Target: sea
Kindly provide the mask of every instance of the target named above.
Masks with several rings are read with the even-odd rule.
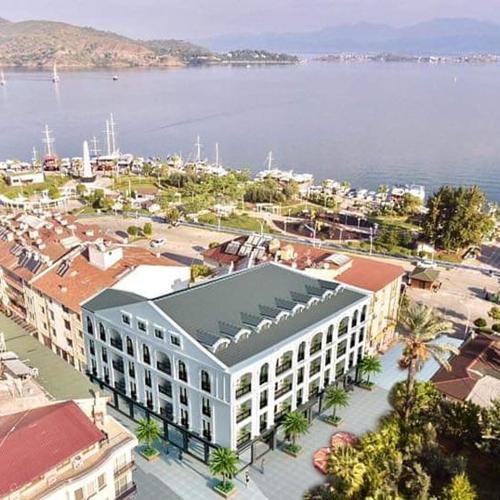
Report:
[[[443,184],[476,184],[484,190],[490,200],[500,202],[500,65],[371,63],[338,64],[310,61],[299,65],[190,67],[182,69],[137,69],[60,72],[60,83],[52,84],[50,72],[5,71],[7,84],[0,88],[0,158],[31,159],[33,147],[43,153],[42,130],[47,123],[54,136],[56,152],[62,157],[82,156],[82,142],[96,137],[105,152],[105,120],[113,112],[117,133],[117,142],[122,152],[147,157],[163,157],[178,152],[185,158],[193,157],[197,135],[202,143],[202,155],[213,161],[215,154],[215,143],[219,143],[220,159],[225,167],[251,169],[254,173],[265,168],[268,152],[273,151],[274,167],[313,174],[318,181],[327,178],[350,182],[354,187],[375,189],[382,184],[423,184],[429,194]]]

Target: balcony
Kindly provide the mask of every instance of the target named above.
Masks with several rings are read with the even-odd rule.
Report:
[[[189,423],[188,419],[182,418],[181,417],[180,425],[186,429],[190,428],[189,427]]]
[[[287,384],[286,386],[282,387],[275,391],[275,399],[277,399],[291,391],[292,387],[292,384]]]
[[[112,363],[113,368],[117,371],[123,374],[124,372],[124,365],[123,361],[119,360],[113,360]]]
[[[251,385],[249,384],[244,386],[239,387],[236,391],[236,398],[239,398],[251,392]]]
[[[321,368],[321,365],[319,364],[315,365],[313,365],[310,367],[310,371],[309,374],[311,378],[313,376],[320,372]]]
[[[290,412],[290,408],[286,407],[275,413],[274,418],[275,422],[279,420],[285,416],[286,414]]]
[[[114,477],[116,478],[127,472],[131,470],[135,470],[135,461],[133,460],[129,462],[118,468],[114,470]]]
[[[170,364],[164,362],[158,361],[157,364],[157,369],[162,372],[168,375],[171,375],[171,368]]]
[[[119,391],[123,393],[126,393],[126,385],[124,380],[120,380],[115,382],[115,388]]]
[[[208,441],[212,441],[212,435],[210,431],[208,430],[203,430],[202,434],[204,438]]]
[[[170,385],[162,384],[158,385],[158,387],[160,393],[165,395],[169,397],[172,397],[172,389]]]
[[[321,343],[317,343],[312,345],[311,344],[310,351],[310,355],[312,355],[321,350],[322,346],[322,344]]]
[[[110,341],[111,346],[121,351],[123,351],[123,340],[122,342],[121,338],[111,338]]]
[[[237,439],[237,447],[239,447],[250,441],[251,437],[251,436],[250,432],[247,432],[243,434]]]
[[[244,420],[250,416],[251,416],[251,408],[245,408],[239,412],[236,417],[236,422],[239,423]]]
[[[132,482],[119,494],[115,497],[115,500],[125,500],[129,498],[131,498],[136,495],[137,488],[136,483]]]
[[[281,364],[276,367],[276,376],[280,375],[291,369],[292,365],[292,360],[290,359]]]

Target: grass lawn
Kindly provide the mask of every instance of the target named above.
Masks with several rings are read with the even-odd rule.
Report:
[[[245,214],[241,215],[234,214],[226,218],[221,218],[221,227],[226,227],[240,229],[257,232],[261,232],[261,224],[259,220]],[[211,214],[206,214],[199,217],[199,222],[209,224],[216,225],[218,224],[218,220],[215,214],[209,213]],[[270,233],[274,232],[264,221],[264,232]]]
[[[58,188],[67,183],[71,178],[66,176],[52,175],[45,174],[45,182],[32,184],[24,186],[9,186],[2,177],[0,180],[0,193],[11,199],[16,198],[20,193],[24,196],[29,197],[34,194],[39,193],[52,187]]]
[[[422,229],[418,225],[412,222],[408,216],[379,216],[375,217],[369,217],[369,220],[378,224],[381,225],[391,226],[397,228],[407,231],[414,231],[418,232]]]

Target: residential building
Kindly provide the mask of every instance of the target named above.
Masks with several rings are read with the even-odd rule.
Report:
[[[44,174],[42,170],[25,170],[21,171],[8,171],[4,172],[4,178],[8,185],[13,186],[20,186],[28,184],[43,183],[45,179]]]
[[[129,498],[136,490],[131,476],[134,466],[132,451],[137,444],[136,437],[106,413],[106,399],[96,394],[96,398],[85,400],[56,402],[6,415],[0,416],[0,439],[2,446],[0,457],[0,497],[9,500],[27,499],[80,500],[91,498],[98,500]]]
[[[447,370],[442,366],[431,379],[435,386],[447,398],[454,401],[471,401],[483,407],[489,407],[494,400],[500,398],[500,339],[481,334],[474,334],[461,346],[459,354],[450,359],[451,370]]]
[[[163,419],[168,433],[168,423],[186,432],[185,447],[191,438],[241,450],[260,435],[275,432],[276,426],[287,412],[299,408],[307,411],[318,401],[325,387],[334,382],[352,384],[356,375],[356,366],[364,354],[371,294],[330,280],[320,279],[275,263],[267,263],[202,283],[187,289],[148,299],[130,291],[108,289],[82,305],[85,340],[90,375],[94,380],[113,392],[116,405],[123,399],[127,410],[137,404],[140,409]]]
[[[33,334],[44,344],[80,371],[86,371],[86,359],[81,318],[80,304],[105,288],[113,286],[138,286],[137,281],[150,290],[165,292],[187,286],[190,279],[190,271],[188,267],[142,248],[117,245],[114,240],[104,235],[98,226],[82,224],[71,217],[54,216],[36,217],[29,214],[4,220],[0,229],[0,296],[3,307],[9,313],[14,314],[33,328]],[[156,279],[151,279],[152,269]]]
[[[278,262],[303,271],[318,278],[332,279],[359,289],[371,292],[371,298],[368,331],[367,352],[373,353],[386,350],[396,339],[397,335],[395,326],[401,298],[402,281],[405,271],[402,267],[377,260],[344,254],[333,253],[327,250],[298,243],[286,243],[274,238],[258,235],[242,236],[206,250],[203,254],[205,264],[215,267],[218,274],[223,274],[264,262]]]

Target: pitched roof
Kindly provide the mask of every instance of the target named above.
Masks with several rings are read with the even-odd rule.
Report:
[[[442,367],[433,375],[432,380],[438,389],[445,394],[455,399],[462,400],[466,400],[473,390],[479,380],[486,376],[488,376],[500,379],[500,341],[480,334],[461,345],[459,354],[455,356],[450,360],[451,370],[449,371]]]
[[[405,270],[400,266],[365,258],[357,257],[351,257],[351,265],[347,270],[336,276],[336,280],[349,285],[376,292],[384,288],[405,274]]]
[[[435,269],[431,268],[425,268],[417,266],[411,273],[411,279],[416,279],[422,281],[434,283],[439,277],[439,271]]]
[[[80,304],[102,290],[112,286],[128,272],[140,265],[171,266],[181,266],[178,262],[162,256],[158,257],[147,249],[136,247],[123,247],[123,257],[113,265],[104,270],[92,265],[88,258],[88,250],[77,256],[72,262],[69,270],[62,277],[57,271],[57,265],[32,283],[34,287],[70,309],[78,313],[80,309]]]
[[[34,481],[61,464],[105,438],[103,434],[73,401],[68,401],[0,417],[0,496],[4,496]]]
[[[338,283],[318,279],[273,263],[268,263],[203,283],[194,287],[157,298],[153,302],[186,331],[202,344],[214,352],[219,359],[228,366],[234,365],[272,346],[306,328],[365,298],[365,294],[344,287]],[[232,340],[226,347],[214,350],[213,347],[221,340]],[[303,309],[291,314],[291,309],[297,305],[304,305]],[[238,339],[238,334],[246,331],[251,334]],[[269,322],[268,326],[260,331],[259,326],[264,322]],[[282,315],[287,317],[277,319]]]
[[[126,291],[110,288],[103,291],[96,296],[84,303],[83,306],[86,310],[95,312],[116,307],[122,307],[147,300],[145,297]]]

